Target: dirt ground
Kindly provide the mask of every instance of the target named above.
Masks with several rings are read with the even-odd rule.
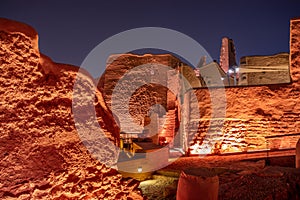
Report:
[[[268,155],[271,156],[267,158],[265,153],[260,153],[249,155],[210,156],[202,157],[182,157],[176,160],[166,167],[154,173],[151,179],[141,182],[139,187],[142,191],[146,199],[153,200],[172,200],[176,199],[177,185],[180,174],[181,171],[192,168],[203,172],[208,171],[215,174],[219,177],[219,195],[218,199],[227,200],[256,199],[254,200],[289,199],[300,199],[300,170],[295,168],[295,157],[292,152],[275,152]]]

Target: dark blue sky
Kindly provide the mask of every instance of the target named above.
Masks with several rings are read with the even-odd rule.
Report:
[[[222,37],[227,36],[233,39],[236,46],[238,58],[247,55],[265,55],[289,51],[289,19],[300,16],[300,0],[253,0],[249,1],[235,0],[209,0],[205,1],[171,0],[162,0],[144,1],[140,0],[72,1],[60,1],[54,0],[50,1],[30,0],[8,0],[0,3],[0,16],[24,22],[32,26],[38,31],[40,48],[41,52],[49,56],[55,61],[79,66],[87,54],[98,44],[107,38],[122,31],[134,28],[151,26],[168,28],[176,30],[188,35],[200,43],[210,54],[213,58],[219,60],[219,51]]]

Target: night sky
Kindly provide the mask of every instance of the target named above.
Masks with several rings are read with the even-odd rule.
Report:
[[[213,59],[219,60],[219,54],[222,36],[228,36],[234,40],[238,58],[248,55],[266,55],[289,51],[289,19],[300,16],[300,0],[277,0],[273,1],[265,0],[253,0],[249,1],[235,0],[218,1],[212,0],[204,1],[172,0],[162,1],[157,0],[149,1],[136,0],[78,1],[60,1],[54,0],[50,1],[30,0],[22,1],[8,0],[0,2],[0,17],[8,18],[27,23],[35,28],[39,34],[39,43],[41,52],[52,58],[56,62],[71,64],[80,66],[86,56],[94,47],[107,38],[122,31],[134,28],[151,26],[169,28],[179,31],[191,37],[197,41],[209,52]]]

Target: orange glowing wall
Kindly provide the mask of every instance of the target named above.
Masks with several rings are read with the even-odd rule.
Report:
[[[226,114],[223,125],[218,123],[218,119],[211,118],[211,109],[210,94],[215,98],[225,99],[217,89],[212,89],[213,94],[206,89],[198,89],[194,91],[199,101],[199,105],[201,116],[199,127],[193,126],[198,129],[198,133],[191,144],[192,153],[201,153],[201,148],[199,146],[206,135],[208,128],[214,133],[210,135],[213,146],[210,153],[218,153],[252,151],[267,149],[278,149],[295,148],[297,142],[300,136],[292,135],[300,132],[300,40],[300,19],[292,19],[290,25],[290,69],[292,81],[290,84],[276,85],[271,85],[252,87],[225,88],[226,100]],[[268,136],[275,136],[276,134],[280,137],[268,138]],[[219,105],[214,105],[218,109],[223,110]]]

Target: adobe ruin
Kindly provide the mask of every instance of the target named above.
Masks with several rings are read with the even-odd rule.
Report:
[[[195,93],[198,99],[201,118],[198,121],[200,125],[198,126],[196,122],[184,124],[183,130],[187,130],[197,132],[196,136],[193,140],[190,150],[192,154],[201,154],[208,151],[200,147],[203,141],[212,146],[208,153],[217,153],[219,154],[237,152],[250,152],[270,149],[274,150],[279,149],[289,149],[294,148],[299,137],[300,127],[298,123],[300,116],[297,100],[298,92],[298,79],[297,75],[299,70],[297,53],[299,48],[297,49],[299,34],[299,19],[291,19],[290,54],[281,54],[275,56],[255,57],[246,57],[242,58],[242,66],[251,66],[255,65],[262,66],[266,65],[270,67],[283,65],[287,65],[287,56],[289,55],[290,59],[290,69],[292,82],[290,83],[290,76],[288,71],[267,73],[265,74],[272,76],[272,80],[262,82],[262,86],[232,87],[225,87],[225,96],[220,92],[223,88],[212,88],[208,89],[201,86],[201,82],[195,82],[195,75],[186,76],[188,80],[193,80],[193,86],[194,90],[185,94],[185,98],[189,98],[190,93]],[[150,106],[154,104],[161,103],[166,109],[166,113],[165,118],[167,123],[163,125],[158,123],[157,127],[160,127],[158,136],[166,136],[172,148],[173,146],[172,140],[179,127],[179,121],[184,118],[190,119],[189,113],[178,113],[178,106],[181,102],[176,99],[176,95],[167,92],[166,88],[162,89],[145,86],[146,88],[138,90],[147,91],[150,95],[137,91],[133,100],[130,102],[131,114],[139,123],[144,123],[143,121]],[[115,81],[130,68],[140,65],[153,62],[162,63],[177,69],[179,73],[183,71],[179,69],[180,61],[172,55],[148,55],[140,56],[129,54],[124,54],[115,61],[114,68],[110,64],[106,76],[110,76],[113,68],[113,74],[117,73],[118,69],[125,68],[120,74],[114,77]],[[234,62],[235,56],[235,50],[229,51],[228,49],[220,55],[223,59],[221,67],[224,68],[225,57],[228,56],[228,61]],[[215,119],[212,115],[212,106],[217,110],[225,110],[226,114],[223,119]],[[144,105],[139,103],[146,103],[142,99],[150,99],[152,91],[157,95],[159,90],[161,94],[156,97],[160,100],[154,99]],[[222,99],[225,104],[219,105],[212,105],[210,95],[217,99]],[[234,48],[232,40],[228,40],[223,39],[222,47],[227,46],[229,49],[230,44]],[[110,89],[104,84],[104,98],[109,99],[109,95],[105,95]],[[285,83],[282,85],[273,85],[275,77],[279,77],[279,83]],[[261,79],[259,75],[252,83],[258,83]],[[187,111],[190,105],[185,101],[184,106]],[[179,145],[185,143],[185,141],[177,141]],[[133,108],[140,108],[145,111],[138,111]],[[189,132],[184,133],[188,138]],[[253,76],[250,72],[247,77]],[[170,86],[175,84],[169,81]],[[159,117],[155,120],[159,123]],[[208,131],[210,136],[206,138]],[[227,45],[223,44],[227,41]]]
[[[1,71],[0,78],[0,93],[3,99],[0,105],[1,155],[0,198],[30,198],[43,199],[82,198],[97,198],[116,199],[120,198],[143,199],[142,194],[137,188],[139,183],[131,179],[124,179],[117,171],[98,162],[87,150],[78,136],[72,116],[72,99],[74,80],[79,68],[73,66],[55,63],[49,58],[39,53],[38,45],[38,36],[35,30],[24,24],[0,18],[0,39],[1,43],[0,54]],[[147,116],[150,105],[161,103],[166,110],[165,121],[160,130],[161,136],[166,137],[168,143],[172,143],[172,139],[181,119],[195,117],[188,113],[190,104],[183,104],[186,108],[183,113],[178,108],[183,99],[189,99],[192,92],[198,97],[201,118],[196,121],[184,123],[184,133],[188,136],[191,130],[198,132],[189,147],[183,145],[184,150],[196,155],[204,153],[220,154],[257,151],[270,149],[275,150],[294,149],[299,138],[300,126],[300,106],[299,101],[300,89],[300,19],[291,19],[290,34],[290,52],[289,56],[290,66],[291,83],[279,85],[266,85],[251,87],[225,87],[225,96],[220,92],[221,88],[195,88],[200,84],[190,68],[183,70],[181,62],[176,58],[169,55],[159,56],[148,55],[139,57],[135,55],[126,55],[120,58],[136,64],[124,65],[123,73],[130,67],[144,63],[152,59],[157,59],[183,73],[188,80],[193,80],[192,84],[195,89],[188,92],[180,100],[166,89],[155,85],[148,85],[137,90],[130,102],[130,111],[137,122],[147,126]],[[109,85],[96,92],[95,107],[98,122],[105,131],[106,136],[115,144],[119,144],[119,128],[112,115],[109,111],[109,91],[113,85]],[[226,114],[223,119],[212,118],[212,106],[217,110],[225,110]],[[211,100],[210,95],[225,102],[227,106],[221,105],[212,105]],[[158,93],[158,97],[152,98],[142,105],[138,98],[140,93],[147,99]],[[87,74],[80,74],[90,85],[94,80]],[[212,146],[208,153],[201,145],[204,141]],[[171,144],[182,146],[186,138],[181,138]],[[92,88],[88,85],[83,90],[84,95]],[[116,77],[103,77],[118,80],[122,73]],[[212,133],[211,137],[205,137],[208,130]],[[101,149],[108,152],[110,148]],[[121,67],[120,63],[114,67]],[[137,107],[143,108],[138,111]],[[106,83],[99,81],[102,85]]]

